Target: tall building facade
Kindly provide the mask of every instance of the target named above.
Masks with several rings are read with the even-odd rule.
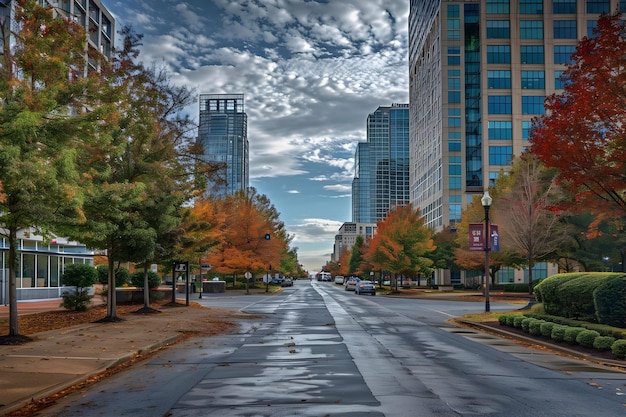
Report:
[[[346,222],[340,227],[337,235],[335,235],[335,241],[333,249],[332,261],[339,262],[343,254],[347,250],[352,250],[353,247],[356,241],[357,236],[362,236],[365,242],[369,242],[369,239],[373,238],[377,231],[377,225],[372,223],[362,223]]]
[[[243,94],[200,94],[198,142],[203,146],[205,161],[224,164],[222,182],[215,185],[210,191],[213,195],[220,196],[232,195],[239,190],[246,190],[249,186],[249,145],[247,137],[247,116],[245,112]]]
[[[375,223],[385,219],[390,209],[394,207],[408,205],[409,198],[409,104],[393,104],[386,107],[381,106],[367,117],[367,141],[358,143],[355,155],[355,175],[352,185],[352,221],[356,223]]]
[[[40,5],[51,8],[55,15],[59,15],[72,20],[84,28],[87,35],[88,41],[87,48],[98,51],[104,55],[105,59],[110,60],[113,49],[115,30],[114,26],[115,22],[113,17],[100,0],[37,0]],[[0,18],[13,20],[15,13],[14,7],[16,4],[16,0],[0,0]],[[100,70],[100,63],[92,58],[87,58],[88,70]],[[20,30],[14,27],[13,30]]]
[[[544,98],[562,89],[561,77],[580,38],[590,36],[601,14],[626,10],[626,0],[410,0],[409,35],[410,157],[410,201],[425,215],[427,225],[437,230],[460,221],[462,208],[476,195],[484,192],[501,173],[509,169],[514,155],[520,156],[527,146],[532,119],[544,113]]]

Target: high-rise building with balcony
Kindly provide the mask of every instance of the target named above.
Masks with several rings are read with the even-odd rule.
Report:
[[[249,186],[249,145],[247,137],[247,116],[245,112],[243,94],[200,94],[198,142],[204,147],[204,157],[205,161],[223,164],[222,177],[223,182],[214,185],[209,192],[214,195],[219,196],[231,195],[240,190],[246,190]]]
[[[532,119],[543,114],[545,97],[562,89],[561,77],[580,38],[590,36],[601,14],[626,10],[626,0],[411,0],[409,22],[409,86],[410,108],[410,202],[426,216],[426,224],[436,230],[460,221],[462,208],[477,194],[482,195],[501,173],[509,169],[513,157],[521,155],[527,147]],[[533,275],[537,278],[543,276],[540,272]]]
[[[352,185],[352,221],[356,223],[375,223],[385,219],[391,208],[408,204],[409,200],[409,156],[408,152],[409,116],[409,104],[393,104],[389,106],[381,106],[367,117],[367,141],[358,143],[355,155],[355,175]]]
[[[114,43],[115,22],[113,17],[100,0],[39,0],[39,4],[45,7],[50,7],[56,15],[60,15],[66,18],[70,19],[84,28],[87,35],[88,41],[87,48],[98,51],[103,54],[106,59],[110,61]],[[0,18],[13,20],[14,12],[15,0],[0,0]],[[93,54],[85,54],[90,57],[87,60],[89,70],[98,70],[101,64],[95,59],[90,56]]]

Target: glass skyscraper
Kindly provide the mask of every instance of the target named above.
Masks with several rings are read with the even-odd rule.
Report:
[[[510,168],[514,156],[519,156],[526,150],[533,118],[543,115],[545,97],[561,91],[562,85],[561,77],[579,40],[585,36],[591,36],[601,13],[626,12],[626,0],[411,0],[409,20],[409,86],[410,108],[410,201],[425,216],[427,225],[436,231],[460,221],[463,207],[494,183],[498,176]],[[521,272],[504,267],[497,274],[499,282],[522,282],[526,279]],[[534,270],[535,277],[546,276],[547,271]]]
[[[409,200],[409,104],[393,104],[387,107],[381,106],[367,117],[367,142],[358,143],[355,158],[355,175],[352,185],[352,220],[356,223],[374,223],[385,219],[391,208],[408,204]]]
[[[626,10],[626,0],[410,0],[409,33],[410,154],[411,158],[410,202],[426,216],[426,224],[436,230],[459,221],[462,208],[476,195],[482,195],[501,173],[510,167],[513,157],[521,155],[527,146],[532,119],[544,113],[543,100],[563,87],[560,78],[580,38],[590,36],[601,14]]]
[[[244,94],[201,94],[200,97],[198,142],[203,146],[205,160],[209,162],[222,163],[223,167],[221,178],[222,182],[214,184],[209,191],[213,196],[222,196],[231,195],[240,190],[246,190],[249,186],[249,145],[247,137],[247,117],[244,107]]]

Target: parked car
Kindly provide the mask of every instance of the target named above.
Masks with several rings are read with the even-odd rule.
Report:
[[[346,283],[345,286],[345,290],[348,291],[354,291],[358,282],[360,281],[360,279],[355,277],[350,277]]]
[[[281,278],[273,278],[270,280],[270,284],[278,285],[282,285],[283,281],[283,279]]]
[[[338,275],[336,277],[335,275],[334,282],[336,284],[343,285],[344,283],[344,276]]]
[[[289,278],[286,278],[282,280],[281,286],[284,287],[293,286],[293,280]]]
[[[376,295],[376,291],[375,286],[371,281],[365,280],[360,280],[356,285],[355,290],[355,294],[370,294],[374,297]]]

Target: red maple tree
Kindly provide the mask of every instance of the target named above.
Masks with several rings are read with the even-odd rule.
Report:
[[[545,102],[546,114],[535,121],[531,137],[531,150],[549,167],[556,167],[559,171],[558,181],[575,195],[578,206],[611,216],[626,217],[626,53],[626,31],[619,14],[601,16],[592,37],[582,38],[572,58],[572,63],[563,74],[564,92],[547,97]]]

